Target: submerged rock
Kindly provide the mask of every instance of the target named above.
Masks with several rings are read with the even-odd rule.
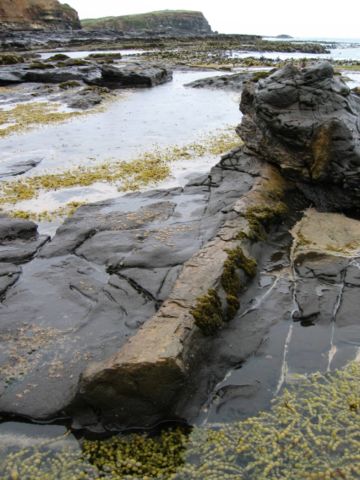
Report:
[[[335,208],[340,210],[358,208],[360,196],[360,98],[352,92],[339,76],[334,75],[333,67],[327,62],[299,70],[290,64],[256,84],[248,83],[242,95],[241,107],[244,117],[238,131],[248,148],[265,160],[279,166],[285,175],[297,182],[307,198],[322,209]]]
[[[11,162],[7,166],[6,161],[4,166],[2,166],[2,170],[0,170],[0,178],[3,178],[13,176],[21,175],[31,170],[40,164],[43,159],[35,157],[29,160],[21,161],[15,163]]]

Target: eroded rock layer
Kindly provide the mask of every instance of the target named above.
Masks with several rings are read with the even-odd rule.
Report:
[[[63,4],[56,0],[0,0],[0,30],[13,29],[46,29],[50,30],[55,29],[63,30],[68,29],[77,29],[81,28],[80,22],[77,12],[67,4]]]

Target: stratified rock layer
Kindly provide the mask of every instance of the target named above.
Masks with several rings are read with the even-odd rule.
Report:
[[[279,165],[283,173],[297,182],[307,197],[322,209],[332,208],[341,209],[358,208],[360,197],[360,98],[352,92],[339,76],[335,75],[332,66],[326,62],[300,70],[290,64],[256,84],[248,83],[242,95],[241,107],[244,117],[238,131],[248,148],[267,161]]]
[[[56,0],[0,0],[0,30],[5,29],[46,29],[50,30],[55,29],[63,30],[68,29],[77,29],[81,28],[80,22],[77,12],[67,4],[62,4]]]

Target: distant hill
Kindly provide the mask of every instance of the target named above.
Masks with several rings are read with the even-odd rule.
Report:
[[[48,30],[61,29],[79,29],[81,26],[77,12],[73,8],[66,4],[62,4],[57,0],[0,0],[0,30],[36,29],[44,29]]]
[[[211,27],[202,12],[181,10],[164,10],[141,14],[113,17],[107,17],[95,19],[85,19],[81,21],[82,27],[86,30],[112,30],[127,33],[156,33],[182,35],[194,34],[195,35],[208,34],[212,33]]]

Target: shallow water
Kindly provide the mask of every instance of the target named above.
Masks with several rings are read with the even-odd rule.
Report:
[[[87,115],[62,124],[46,126],[0,140],[2,159],[21,155],[23,161],[35,155],[43,155],[43,160],[34,173],[38,174],[45,170],[50,171],[82,164],[87,164],[91,161],[101,161],[112,158],[127,160],[155,146],[164,147],[176,144],[190,143],[211,132],[229,125],[236,125],[240,119],[238,107],[239,95],[220,91],[200,90],[184,87],[183,85],[196,79],[209,76],[209,72],[190,72],[186,73],[175,73],[173,81],[152,89],[134,90],[127,90],[103,112]]]
[[[234,58],[244,58],[251,57],[260,58],[262,57],[274,59],[287,60],[292,58],[297,59],[305,58],[314,59],[318,58],[321,59],[348,60],[360,60],[360,42],[355,43],[350,41],[346,43],[343,41],[339,42],[335,40],[328,39],[327,41],[332,43],[331,47],[336,44],[336,48],[328,48],[331,52],[328,54],[317,54],[298,52],[274,52],[270,51],[260,52],[249,52],[238,50],[233,50],[229,52],[229,55]],[[65,54],[72,58],[83,58],[94,53],[119,53],[123,56],[139,55],[146,52],[150,52],[151,50],[132,49],[128,50],[124,49],[119,49],[115,50],[109,50],[101,52],[92,50],[86,51],[60,51],[55,53]],[[54,55],[54,52],[41,53],[41,59],[46,59]],[[270,38],[267,40],[276,41],[296,41],[296,39],[274,39]],[[310,39],[307,41],[315,41]],[[316,42],[323,43],[318,41]]]
[[[45,126],[0,140],[2,155],[0,165],[41,158],[41,162],[25,176],[37,175],[67,169],[80,165],[89,166],[108,161],[131,160],[145,152],[174,145],[184,145],[197,141],[229,125],[235,126],[241,117],[238,107],[240,95],[227,92],[185,88],[184,84],[203,77],[209,76],[209,72],[179,72],[174,74],[173,81],[152,89],[130,90],[119,93],[119,97],[103,111],[75,118],[65,123]],[[116,186],[103,183],[97,183],[90,187],[80,187],[43,193],[35,200],[19,203],[15,208],[38,211],[54,209],[70,201],[95,201],[120,196]],[[207,156],[196,160],[185,160],[172,164],[172,175],[158,187],[167,187],[184,185],[192,173],[204,173],[219,160],[214,156]]]
[[[56,54],[64,54],[72,58],[82,58],[86,57],[91,54],[108,53],[119,53],[123,56],[137,55],[145,52],[145,50],[139,49],[115,49],[113,50],[109,50],[103,51],[95,50],[73,51],[56,51],[41,53],[41,59],[45,60],[51,57]],[[147,52],[150,50],[146,50]]]
[[[247,57],[261,58],[286,60],[293,59],[303,59],[301,58],[325,60],[327,59],[340,60],[360,60],[360,46],[355,47],[341,47],[333,49],[329,49],[331,53],[325,54],[321,54],[297,52],[273,52],[269,51],[261,52],[251,52],[233,51],[229,53],[232,58],[249,58]]]

